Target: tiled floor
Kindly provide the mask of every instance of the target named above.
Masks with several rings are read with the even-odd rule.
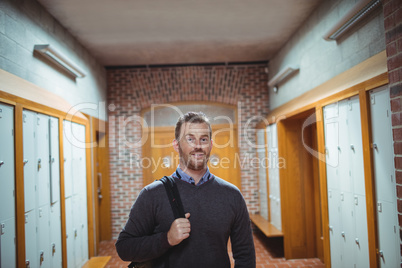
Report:
[[[326,266],[318,259],[308,259],[286,260],[283,256],[283,248],[282,239],[278,238],[270,238],[268,239],[264,236],[258,231],[254,231],[254,239],[256,251],[257,268],[273,268],[292,267],[315,268],[322,268]],[[114,245],[115,241],[111,240],[112,241],[103,241],[100,243],[99,256],[111,256],[111,260],[107,263],[106,268],[112,268],[127,267],[128,263],[120,260],[115,251]]]

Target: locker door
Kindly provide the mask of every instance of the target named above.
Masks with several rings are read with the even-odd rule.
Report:
[[[75,240],[74,235],[73,214],[73,210],[72,197],[70,197],[65,199],[65,205],[66,213],[65,211],[66,225],[66,237],[67,257],[67,266],[70,267],[75,267],[74,238]]]
[[[340,216],[341,218],[340,207],[340,192],[337,190],[328,190],[328,199],[329,221],[329,226],[330,232],[329,230],[330,241],[331,263],[331,267],[341,267],[343,266],[342,262],[341,239],[342,238],[341,233]]]
[[[59,121],[57,118],[51,117],[49,122],[50,124],[49,128],[50,130],[50,174],[51,196],[51,203],[59,202],[60,196],[60,179],[59,144]]]
[[[0,204],[6,204],[8,205],[3,205],[0,211],[0,221],[6,220],[15,217],[15,205],[14,192],[15,188],[14,159],[14,111],[13,107],[6,105],[0,104],[0,175]]]
[[[352,193],[352,180],[350,174],[350,161],[349,154],[350,150],[349,137],[349,128],[350,128],[348,120],[348,109],[347,100],[339,101],[339,114],[338,121],[339,127],[338,148],[339,161],[338,172],[340,187],[341,191]]]
[[[340,183],[338,177],[339,154],[338,153],[338,130],[339,126],[337,122],[332,120],[332,122],[325,122],[325,136],[326,158],[326,165],[327,181],[327,185],[328,189],[340,190]]]
[[[363,159],[362,138],[361,123],[360,110],[360,106],[358,96],[357,96],[350,99],[348,103],[348,114],[349,134],[350,147],[349,148],[351,164],[351,175],[353,178],[353,193],[361,195],[365,195],[364,169]]]
[[[81,251],[82,249],[81,258],[82,256],[81,262],[82,266],[88,259],[88,238],[87,209],[87,202],[86,195],[81,195],[79,199],[79,204],[80,208],[86,208],[84,209],[80,209],[80,218],[81,238],[81,242],[80,240],[81,246]]]
[[[62,257],[61,234],[61,224],[60,203],[58,202],[54,202],[50,207],[50,242],[51,250],[50,248],[51,256],[51,267],[53,268],[62,267]]]
[[[375,90],[370,92],[372,130],[374,169],[377,203],[377,221],[380,258],[381,267],[394,267],[399,266],[400,260],[400,244],[396,197],[396,185],[395,178],[393,142],[391,123],[390,101],[389,96],[389,89],[383,90]]]
[[[23,113],[23,138],[24,172],[24,188],[25,208],[25,212],[30,211],[35,208],[36,204],[36,178],[37,166],[35,154],[35,130],[36,114],[30,111],[24,110]]]
[[[49,205],[45,205],[38,208],[37,211],[37,219],[38,241],[37,239],[38,245],[38,252],[37,250],[39,264],[38,267],[51,267],[50,236],[50,224],[49,215],[50,209]]]
[[[36,125],[36,137],[37,146],[36,144],[37,158],[37,163],[36,161],[37,169],[37,182],[38,206],[42,206],[50,203],[50,179],[49,181],[50,174],[49,159],[50,161],[49,152],[49,116],[41,114],[37,114]]]
[[[265,135],[265,129],[259,129],[261,130],[257,130],[257,144],[258,146],[263,148],[258,148],[257,151],[257,155],[259,159],[260,163],[258,171],[259,184],[260,214],[263,217],[267,220],[268,220],[268,210],[267,187],[267,180],[266,171],[267,165],[265,161],[266,159]]]
[[[66,198],[72,196],[72,177],[73,163],[72,154],[71,135],[71,122],[67,121],[63,121],[63,143],[64,163],[64,174],[65,192],[65,196]]]
[[[73,161],[74,168],[73,169],[73,194],[77,194],[81,192],[86,192],[86,181],[85,150],[84,146],[85,138],[85,126],[74,123],[72,123],[72,127],[73,141],[75,141],[72,147]]]
[[[355,245],[355,225],[354,202],[354,197],[352,193],[348,192],[341,192],[340,196],[341,202],[341,222],[342,220],[341,227],[341,236],[342,260],[344,267],[354,267],[355,261],[355,251],[354,253]]]
[[[393,143],[390,107],[389,95],[389,91],[383,91],[371,92],[371,104],[373,151],[375,166],[375,176],[377,179],[376,183],[377,191],[377,198],[383,200],[390,202],[394,202],[396,197],[396,187],[394,179],[394,162]]]
[[[271,222],[278,230],[282,230],[281,219],[281,210],[280,187],[280,183],[278,161],[278,149],[277,124],[272,124],[267,127],[268,156],[269,180],[269,186],[270,194],[269,192],[270,206],[269,211],[270,209]]]
[[[397,221],[394,204],[386,201],[378,203],[378,225],[380,229],[379,234],[379,241],[380,261],[381,267],[400,267],[400,262],[399,250],[400,246],[399,241],[399,227],[396,223]]]
[[[74,236],[74,240],[75,266],[80,266],[81,262],[83,258],[82,251],[82,239],[83,233],[82,235],[81,220],[81,215],[80,210],[84,208],[80,204],[79,196],[75,195],[72,197],[73,211],[73,222]]]
[[[365,196],[361,195],[355,194],[354,198],[355,214],[356,221],[355,222],[355,247],[354,252],[356,260],[356,268],[364,268],[369,267],[368,239],[367,223],[367,219],[366,204]]]
[[[10,219],[0,221],[1,234],[0,241],[0,261],[1,259],[0,266],[3,267],[16,267],[16,247],[15,243],[16,239],[15,234],[15,218],[8,218]]]
[[[30,264],[31,267],[38,267],[39,261],[38,256],[37,243],[36,218],[36,211],[35,209],[25,213],[25,242],[26,258],[26,262]]]

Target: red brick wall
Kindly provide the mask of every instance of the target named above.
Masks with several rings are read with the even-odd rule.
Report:
[[[121,68],[108,70],[108,102],[110,133],[110,167],[112,219],[112,227],[113,237],[117,236],[125,222],[132,204],[142,187],[142,169],[130,165],[130,154],[142,155],[140,146],[127,146],[125,140],[134,143],[141,140],[141,124],[129,124],[124,128],[124,122],[130,117],[134,119],[139,117],[142,109],[147,108],[154,104],[181,102],[209,101],[238,106],[240,131],[249,119],[258,116],[265,116],[268,112],[268,98],[267,75],[264,71],[265,65],[214,65],[212,66],[157,67],[147,68]],[[257,169],[250,167],[246,161],[241,170],[242,191],[251,212],[255,212],[259,210]],[[254,134],[239,131],[239,143],[240,159],[255,157],[256,151],[245,142],[246,137],[254,142]],[[257,120],[253,120],[252,127]]]
[[[402,228],[402,116],[402,80],[402,7],[402,2],[399,0],[384,0],[383,2],[384,22],[386,41],[387,60],[388,66],[391,103],[393,132],[394,141],[395,163],[396,172],[397,192],[398,202],[399,224]]]

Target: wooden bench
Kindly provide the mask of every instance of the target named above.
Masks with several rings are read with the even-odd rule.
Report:
[[[108,262],[111,258],[111,256],[102,256],[98,257],[93,257],[85,263],[83,267],[81,268],[101,268],[105,267]]]
[[[275,226],[268,222],[268,220],[267,220],[260,215],[258,214],[251,214],[250,212],[250,218],[254,225],[263,232],[266,237],[283,237],[283,235],[282,231],[278,230]]]

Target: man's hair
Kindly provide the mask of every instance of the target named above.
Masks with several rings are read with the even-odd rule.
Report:
[[[181,128],[184,122],[185,123],[204,123],[208,125],[209,129],[209,136],[211,139],[212,133],[212,131],[210,123],[208,117],[202,112],[189,112],[179,117],[175,128],[175,138],[178,142],[180,140]]]

